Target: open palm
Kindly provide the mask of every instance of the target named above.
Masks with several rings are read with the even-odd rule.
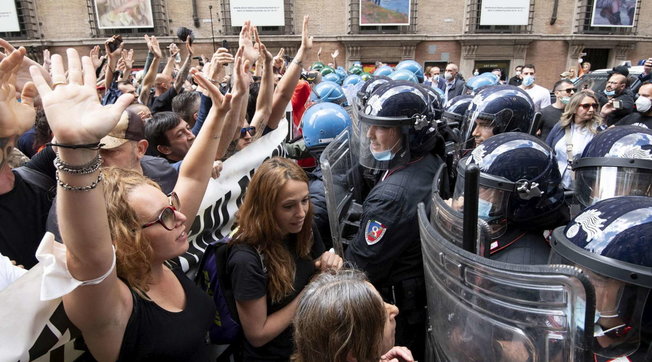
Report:
[[[30,128],[34,124],[35,116],[35,110],[33,106],[33,98],[37,94],[33,84],[29,83],[23,88],[22,99],[20,103],[16,100],[16,89],[15,87],[16,75],[20,68],[25,54],[25,48],[21,48],[14,51],[8,56],[0,62],[0,137],[9,137],[22,134]]]

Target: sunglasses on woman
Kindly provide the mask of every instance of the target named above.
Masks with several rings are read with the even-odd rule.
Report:
[[[589,108],[592,108],[597,110],[599,106],[597,103],[588,103],[586,104],[580,104],[579,106],[583,108],[585,110],[589,110]]]
[[[169,206],[165,207],[161,212],[156,220],[143,225],[142,226],[143,229],[159,223],[166,229],[170,231],[174,229],[176,225],[176,215],[175,211],[180,210],[180,201],[177,194],[174,192],[170,192],[172,193],[168,194]]]
[[[240,134],[240,138],[242,138],[246,137],[246,133],[249,133],[250,136],[255,136],[256,131],[256,127],[243,127],[245,128],[241,128]]]

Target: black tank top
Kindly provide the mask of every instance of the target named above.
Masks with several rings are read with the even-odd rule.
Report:
[[[118,361],[208,361],[209,357],[208,345],[205,343],[207,331],[215,315],[215,307],[212,299],[199,288],[180,271],[172,270],[182,285],[186,296],[186,306],[182,312],[171,312],[162,308],[155,303],[144,299],[132,290],[132,295],[134,299],[133,310],[127,325],[120,351]]]

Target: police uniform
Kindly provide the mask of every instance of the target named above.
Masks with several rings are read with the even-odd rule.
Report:
[[[422,352],[425,323],[424,308],[426,304],[422,257],[417,214],[417,203],[422,202],[426,203],[426,209],[429,210],[432,182],[442,161],[431,154],[427,154],[408,163],[388,171],[372,189],[364,201],[359,232],[346,251],[346,259],[365,272],[387,302],[396,303],[401,313],[397,316],[396,345],[407,345],[417,357]]]

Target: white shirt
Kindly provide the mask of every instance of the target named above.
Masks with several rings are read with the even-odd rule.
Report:
[[[568,159],[566,147],[566,139],[565,133],[555,145],[555,153],[560,174],[562,175],[562,186],[566,189],[570,189],[573,182],[571,177],[571,173],[568,169]],[[592,140],[595,135],[590,131],[588,127],[578,127],[575,123],[571,123],[571,142],[573,146],[572,149],[571,154],[573,158],[581,154],[588,143]]]
[[[535,112],[539,112],[542,109],[550,105],[551,104],[549,91],[545,88],[536,84],[529,88],[524,89],[526,93],[530,96],[534,103],[535,107]]]
[[[0,290],[3,290],[21,276],[27,272],[27,270],[18,267],[12,264],[9,258],[0,254]]]

